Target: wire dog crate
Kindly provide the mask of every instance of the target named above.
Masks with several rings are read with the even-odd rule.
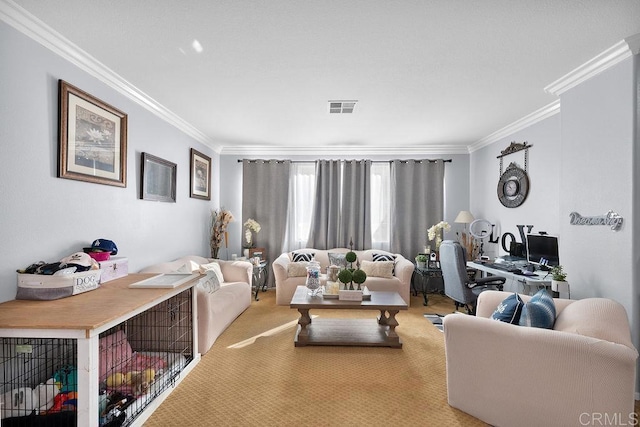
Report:
[[[140,417],[157,398],[166,396],[199,354],[195,354],[194,291],[192,285],[180,290],[137,291],[136,295],[146,296],[144,292],[167,294],[166,299],[155,297],[152,303],[113,320],[103,322],[103,326],[89,332],[85,330],[75,338],[67,338],[72,334],[61,330],[59,339],[54,331],[35,329],[8,329],[0,324],[0,330],[10,336],[0,337],[0,426],[100,426],[107,427],[132,425],[143,422],[146,417]],[[98,298],[100,289],[86,294],[86,298]],[[51,307],[63,300],[40,302]],[[11,302],[8,308],[12,309],[20,302]],[[25,336],[15,336],[23,332]]]

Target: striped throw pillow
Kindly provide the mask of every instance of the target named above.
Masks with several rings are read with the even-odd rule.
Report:
[[[316,253],[308,252],[293,252],[292,255],[292,261],[295,262],[307,262],[311,261],[314,257]]]

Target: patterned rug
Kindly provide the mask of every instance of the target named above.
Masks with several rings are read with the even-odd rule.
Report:
[[[428,314],[428,313],[423,316],[428,320],[441,332],[443,332],[444,327],[442,323],[442,322],[444,315],[440,314]]]

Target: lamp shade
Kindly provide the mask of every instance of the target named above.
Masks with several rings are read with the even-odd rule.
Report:
[[[473,215],[468,211],[460,211],[454,221],[456,223],[463,223],[468,224],[474,221],[475,219]]]

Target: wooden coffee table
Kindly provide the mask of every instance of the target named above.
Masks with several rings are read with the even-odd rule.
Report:
[[[383,292],[371,291],[371,299],[366,301],[348,301],[308,296],[308,289],[304,286],[298,286],[289,306],[298,310],[300,314],[297,330],[294,341],[296,347],[311,345],[350,346],[379,346],[397,348],[402,348],[402,342],[394,330],[398,324],[395,316],[399,311],[408,309],[407,304],[397,292]],[[317,318],[312,320],[309,314],[310,309],[342,309],[379,310],[380,315],[377,319],[353,319],[335,318],[325,319]]]

